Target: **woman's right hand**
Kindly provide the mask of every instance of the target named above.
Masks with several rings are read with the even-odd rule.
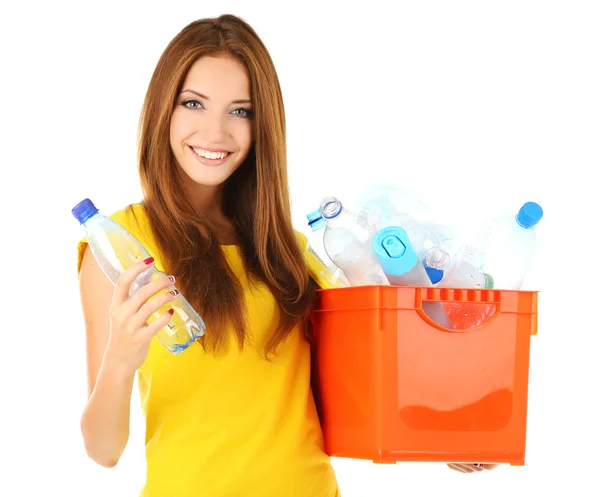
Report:
[[[165,275],[141,287],[133,296],[129,297],[129,289],[134,280],[155,261],[151,258],[138,262],[123,272],[116,283],[110,308],[110,334],[104,356],[105,361],[126,375],[133,375],[146,359],[152,338],[164,327],[169,323],[173,313],[173,309],[169,309],[163,313],[148,326],[147,321],[153,313],[169,302],[175,299],[178,291],[163,292],[154,298],[150,298],[174,284],[175,277]]]

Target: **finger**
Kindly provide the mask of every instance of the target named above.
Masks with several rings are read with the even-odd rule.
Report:
[[[163,313],[160,317],[150,324],[143,328],[142,332],[149,340],[153,337],[162,329],[168,324],[172,317],[174,310],[171,308]]]
[[[498,464],[482,464],[481,467],[486,470],[490,470],[494,469],[500,465]]]
[[[118,279],[114,289],[113,300],[116,304],[121,304],[129,299],[129,289],[134,280],[145,270],[146,270],[153,264],[154,260],[151,257],[142,261],[138,261],[123,272]]]
[[[457,464],[464,472],[469,473],[475,472],[482,471],[482,468],[476,464],[464,463],[459,463],[461,464]]]
[[[175,288],[174,290],[161,294],[152,299],[145,302],[140,308],[134,317],[133,323],[136,328],[142,328],[146,325],[149,318],[168,303],[174,300],[179,293]]]
[[[134,314],[138,313],[142,307],[144,305],[148,302],[150,298],[159,293],[160,291],[170,287],[174,284],[175,278],[171,276],[162,275],[154,281],[147,284],[142,287],[130,298],[128,302],[124,303],[124,306],[130,314]]]
[[[462,467],[462,465],[458,464],[448,464],[449,467],[454,470],[459,472],[464,473],[468,472],[467,470]]]

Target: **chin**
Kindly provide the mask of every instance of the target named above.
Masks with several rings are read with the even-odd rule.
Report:
[[[193,184],[210,187],[215,187],[223,185],[231,176],[235,171],[210,172],[203,174],[198,174],[197,170],[193,174],[189,174],[186,170],[186,175]]]

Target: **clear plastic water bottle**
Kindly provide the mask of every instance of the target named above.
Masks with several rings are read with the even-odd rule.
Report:
[[[372,249],[371,243],[373,234],[359,224],[355,213],[344,208],[341,202],[336,197],[326,197],[321,202],[320,211],[327,224],[323,237],[323,242],[325,250],[332,262],[343,271],[347,279],[353,286],[366,285],[389,285],[381,267]]]
[[[415,221],[407,226],[406,230],[414,248],[417,252],[419,259],[422,263],[432,283],[435,284],[441,280],[450,260],[450,255],[444,247],[440,236],[429,224],[420,223]]]
[[[427,209],[423,203],[405,189],[390,185],[374,185],[367,188],[358,201],[358,215],[359,223],[373,233],[388,226],[399,226],[405,229],[417,219],[426,217]]]
[[[535,229],[544,214],[540,205],[534,202],[525,202],[516,214],[500,216],[489,221],[477,230],[472,240],[461,247],[450,263],[439,285],[447,287],[474,288],[492,288],[504,290],[516,290],[520,289],[532,263],[535,251],[536,237]]]
[[[443,287],[512,290],[520,289],[532,263],[535,251],[536,235],[535,229],[544,214],[542,208],[534,201],[523,204],[516,215],[499,216],[484,224],[476,233],[472,240],[461,247],[451,261],[438,286]],[[444,305],[455,329],[470,329],[481,325],[495,313],[495,305],[482,303],[448,303]]]
[[[90,199],[84,199],[72,209],[73,216],[84,226],[86,238],[93,255],[107,278],[115,285],[118,279],[123,272],[138,261],[147,259],[150,255],[142,244],[122,226],[110,218],[101,214]],[[193,342],[205,333],[205,323],[180,292],[176,298],[157,310],[148,320],[148,324],[152,323],[171,307],[174,311],[171,321],[157,334],[157,338],[168,351],[176,355],[188,348]],[[130,287],[128,295],[132,296],[138,289],[165,274],[152,265],[137,277]],[[169,289],[174,290],[174,285]]]
[[[423,287],[432,286],[432,282],[423,264],[414,248],[406,230],[400,227],[392,226],[378,231],[373,240],[372,244],[374,252],[390,284],[397,286],[408,286]],[[436,302],[422,302],[422,309],[432,321],[445,328],[451,328],[451,324],[442,303]]]
[[[314,255],[322,267],[321,271],[319,272],[320,276],[324,278],[331,287],[348,287],[350,284],[342,270],[333,263],[327,254],[324,247],[323,237],[326,225],[326,222],[319,209],[306,214],[310,231],[307,237],[307,245],[306,250],[313,255]]]

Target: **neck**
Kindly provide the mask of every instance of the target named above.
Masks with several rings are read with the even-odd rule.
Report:
[[[193,189],[190,193],[190,199],[195,212],[208,219],[220,219],[224,217],[222,205],[223,196],[222,188],[216,187],[207,187],[198,185],[198,187]]]
[[[220,243],[230,245],[237,243],[236,233],[231,221],[225,215],[222,208],[223,194],[223,185],[210,186],[194,184],[188,187],[190,200],[195,211],[205,219],[208,224],[215,233]]]
[[[224,185],[202,185],[194,182],[188,177],[183,175],[183,184],[193,208],[196,213],[203,217],[211,228],[216,234],[221,244],[236,244],[236,239],[235,229],[230,219],[226,217],[223,211],[223,195]]]
[[[194,182],[188,178],[184,178],[184,183],[187,193],[189,199],[195,212],[209,220],[214,219],[224,219],[222,204],[223,196],[223,185],[201,185]]]

